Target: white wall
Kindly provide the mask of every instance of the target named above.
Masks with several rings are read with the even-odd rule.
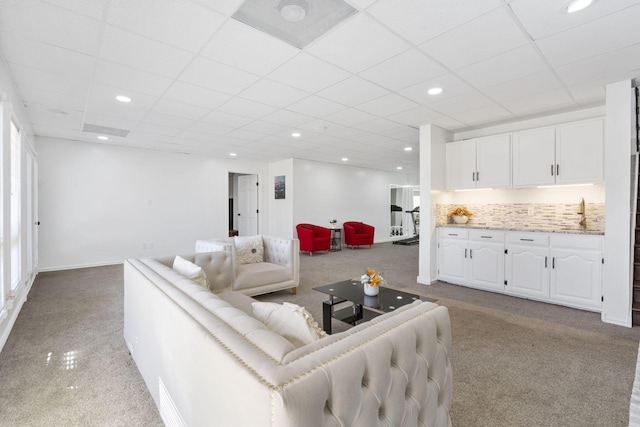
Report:
[[[390,241],[390,185],[418,184],[408,182],[407,174],[380,171],[363,168],[295,159],[293,165],[295,183],[293,196],[293,226],[299,223],[310,223],[330,228],[329,218],[336,218],[340,227],[344,221],[361,221],[376,227],[374,242]],[[287,194],[289,194],[289,184],[287,180]]]
[[[294,159],[289,159],[277,162],[274,162],[269,165],[269,171],[266,184],[269,210],[269,227],[271,235],[287,238],[292,238],[296,237],[294,225],[293,200],[295,180],[293,163],[294,165]],[[280,199],[276,200],[274,196],[275,184],[274,180],[276,176],[285,176],[285,199]]]
[[[228,173],[234,172],[259,174],[261,183],[266,175],[267,165],[195,156],[39,137],[36,142],[40,166],[39,180],[40,198],[40,270],[50,270],[116,263],[130,257],[141,257],[193,252],[196,239],[227,236],[228,230]]]

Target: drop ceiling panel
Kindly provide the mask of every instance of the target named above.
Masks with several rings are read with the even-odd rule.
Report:
[[[157,0],[110,0],[106,18],[108,23],[174,47],[193,52],[197,52],[211,36],[224,20],[222,15],[191,1]]]
[[[399,90],[439,75],[445,74],[447,70],[442,66],[436,62],[426,57],[424,53],[416,49],[411,49],[398,55],[368,69],[360,73],[359,75],[389,90]]]
[[[599,105],[601,100],[605,97],[606,93],[605,89],[600,80],[595,81],[567,87],[572,97],[584,108]]]
[[[145,71],[158,74],[170,78],[176,78],[191,60],[191,55],[187,52],[115,27],[110,25],[106,25],[104,31],[100,52],[100,57],[120,64],[130,66]]]
[[[265,135],[271,135],[287,131],[289,127],[276,124],[260,120],[256,120],[242,127],[243,130],[261,134],[263,138]]]
[[[418,104],[394,93],[390,93],[379,98],[364,103],[357,106],[357,109],[382,117],[391,115],[414,108],[418,107]]]
[[[241,97],[258,102],[281,108],[285,107],[308,96],[308,93],[280,83],[267,79],[262,79],[257,82],[243,91],[239,93]]]
[[[374,16],[403,37],[415,44],[421,43],[502,5],[500,0],[469,1],[465,0],[423,0],[419,1],[413,0],[380,0],[366,10]]]
[[[27,104],[26,109],[31,123],[45,127],[51,127],[59,129],[64,129],[74,131],[78,131],[82,128],[83,112],[72,111],[65,115],[56,114],[46,110],[46,108],[35,104]]]
[[[202,56],[252,73],[267,74],[300,52],[298,49],[262,32],[235,20],[229,18],[201,52]]]
[[[383,118],[378,118],[355,126],[356,128],[364,130],[369,132],[373,132],[378,133],[393,129],[397,129],[399,127],[399,123]]]
[[[197,121],[188,128],[188,130],[201,133],[207,134],[211,136],[218,136],[225,135],[234,130],[233,127],[201,121]]]
[[[261,103],[246,99],[236,97],[218,107],[218,111],[250,118],[255,119],[261,118],[277,110],[277,108],[273,106]]]
[[[503,102],[512,101],[521,98],[532,96],[543,91],[553,90],[562,87],[562,84],[554,72],[548,71],[547,71],[497,84],[483,89],[483,93],[490,97],[498,102]]]
[[[565,13],[565,9],[568,2],[555,0],[538,0],[534,1],[526,0],[513,0],[509,4],[517,17],[530,35],[536,40],[565,31],[627,7],[637,5],[637,0],[595,1],[591,7],[577,13],[569,14]]]
[[[34,41],[7,33],[2,33],[2,52],[9,63],[27,66],[48,72],[63,75],[73,79],[80,79],[87,80],[91,79],[93,72],[93,66],[94,59],[92,56],[40,42]]]
[[[387,94],[390,92],[378,86],[359,77],[354,76],[319,92],[318,95],[339,103],[349,106],[354,106]]]
[[[180,102],[191,105],[198,106],[203,108],[214,109],[230,99],[231,95],[208,89],[183,82],[177,81],[164,93],[164,99]]]
[[[251,74],[204,58],[198,57],[188,66],[180,77],[180,81],[203,87],[225,93],[235,95],[260,79],[257,75]]]
[[[635,44],[640,42],[640,33],[638,27],[640,20],[640,3],[636,7],[631,7],[571,29],[559,34],[535,41],[542,52],[553,66],[560,66]]]
[[[241,4],[245,0],[217,0],[213,1],[209,0],[193,0],[196,2],[208,8],[227,15],[231,15]]]
[[[577,105],[571,97],[566,89],[560,89],[550,92],[540,94],[520,100],[504,103],[505,108],[517,115],[529,115],[546,112],[561,111],[569,109],[576,109]]]
[[[154,106],[151,111],[160,113],[194,120],[198,120],[210,113],[211,109],[191,105],[179,102],[164,99],[158,101]]]
[[[155,96],[159,96],[163,94],[171,84],[172,80],[154,73],[151,73],[111,62],[103,60],[97,60],[94,78],[96,82],[126,90],[131,90],[145,94]]]
[[[309,131],[317,133],[321,135],[332,135],[334,131],[337,131],[346,127],[333,122],[319,119],[307,122],[298,126],[297,129],[304,131]]]
[[[346,106],[314,95],[312,95],[290,105],[287,109],[310,116],[317,117],[323,117],[330,114],[336,113],[347,108]]]
[[[443,116],[441,114],[436,112],[430,108],[422,106],[420,107],[414,108],[388,117],[390,118],[388,119],[411,126],[418,127],[423,124],[433,123],[432,122],[435,118]]]
[[[20,88],[24,87],[31,88],[59,93],[63,95],[86,98],[89,90],[90,80],[74,79],[62,74],[58,74],[50,72],[16,64],[11,65],[14,80]]]
[[[350,77],[350,73],[328,63],[303,52],[283,65],[273,72],[269,74],[269,78],[278,82],[312,93],[314,93],[345,79]]]
[[[350,72],[356,73],[377,64],[410,48],[409,44],[367,16],[358,14],[310,46],[308,52]]]
[[[7,2],[0,3],[0,27],[2,31],[22,35],[31,39],[75,51],[91,55],[95,54],[100,28],[96,20],[40,1],[32,0],[30,1],[14,1],[11,7],[1,6]]]
[[[74,111],[79,112],[83,112],[86,105],[86,98],[82,97],[72,96],[40,89],[36,87],[28,87],[20,86],[20,92],[25,103],[37,104],[47,109],[58,110],[66,112]]]
[[[229,127],[240,127],[249,123],[254,119],[241,116],[234,114],[227,113],[220,111],[214,111],[200,120],[204,122],[217,125],[221,125]]]
[[[604,85],[625,79],[636,78],[640,76],[640,44],[638,44],[604,54],[592,57],[563,66],[556,68],[558,74],[567,87],[592,81],[599,80],[604,87]]]
[[[347,126],[352,126],[368,121],[375,119],[374,115],[358,110],[351,108],[329,115],[325,117],[326,120]]]
[[[482,107],[455,114],[456,118],[470,125],[478,125],[484,123],[497,123],[516,119],[516,116],[499,105],[491,104]]]
[[[174,116],[153,111],[144,116],[143,122],[148,124],[165,126],[170,127],[184,129],[188,128],[194,124],[195,120],[181,117]]]
[[[104,7],[104,1],[100,0],[44,0],[45,2],[82,15],[98,20],[102,18]]]
[[[167,137],[171,138],[177,136],[182,130],[178,128],[166,126],[159,124],[154,124],[146,123],[142,122],[135,125],[134,129],[132,131],[144,133],[160,137]]]
[[[460,26],[446,32],[420,45],[421,49],[450,69],[454,70],[469,65],[505,52],[529,43],[529,40],[507,11],[506,7],[494,10]]]
[[[468,111],[490,106],[494,105],[494,102],[486,96],[478,92],[469,92],[469,93],[438,102],[430,105],[430,108],[443,115],[453,116],[464,111]]]
[[[521,47],[458,70],[456,72],[459,76],[469,83],[477,88],[483,88],[499,84],[507,81],[548,70],[549,68],[537,51],[532,45],[526,45]]]
[[[313,120],[313,117],[284,109],[282,109],[269,114],[261,118],[262,120],[273,123],[278,124],[285,126],[290,126],[295,127],[309,122]]]

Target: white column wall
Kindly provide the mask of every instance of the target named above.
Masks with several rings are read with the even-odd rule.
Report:
[[[39,160],[39,183],[40,237],[39,254],[40,270],[51,270],[117,263],[129,257],[144,257],[194,252],[195,240],[202,238],[223,237],[228,234],[228,172],[259,174],[260,182],[264,182],[268,165],[263,164],[130,148],[50,138],[38,137],[36,143]],[[260,229],[264,230],[266,223],[261,217]],[[258,200],[264,200],[264,185]],[[261,205],[261,216],[267,214]]]
[[[631,81],[623,81],[606,86],[605,156],[605,183],[606,187],[605,204],[605,261],[604,268],[602,321],[631,327],[632,279],[631,216],[630,196],[632,192],[630,176],[632,172],[631,164],[632,156],[635,152],[635,147],[633,147],[635,122],[633,118],[634,107]]]
[[[420,127],[420,158],[421,218],[419,252],[419,272],[417,282],[423,284],[430,284],[437,280],[437,258],[436,205],[442,196],[441,192],[445,189],[445,143],[452,140],[453,134],[435,125],[425,125]]]

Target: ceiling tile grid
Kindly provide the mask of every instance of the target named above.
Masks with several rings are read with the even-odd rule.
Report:
[[[0,53],[25,103],[36,135],[98,142],[96,133],[82,132],[85,123],[130,131],[126,137],[112,137],[105,143],[205,155],[228,156],[232,150],[241,158],[280,160],[293,157],[395,171],[401,165],[403,174],[419,171],[419,126],[430,123],[455,132],[604,104],[604,86],[619,80],[640,78],[640,5],[637,0],[595,1],[592,7],[569,16],[557,0],[345,0],[358,11],[301,50],[232,18],[243,0],[138,0],[14,0],[0,2]],[[120,104],[113,99],[120,94],[133,98],[131,104]],[[263,0],[277,12],[280,0]],[[434,86],[444,90],[436,96],[426,94]],[[298,139],[291,136],[294,131],[302,134]],[[344,163],[342,157],[357,158]]]

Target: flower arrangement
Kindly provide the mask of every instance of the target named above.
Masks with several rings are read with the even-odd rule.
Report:
[[[380,282],[384,282],[383,281],[382,273],[379,273],[375,270],[370,268],[366,268],[365,273],[361,276],[360,280],[364,285],[375,286],[379,286]]]
[[[457,208],[451,211],[451,215],[454,216],[469,216],[474,215],[465,207],[457,207]]]

